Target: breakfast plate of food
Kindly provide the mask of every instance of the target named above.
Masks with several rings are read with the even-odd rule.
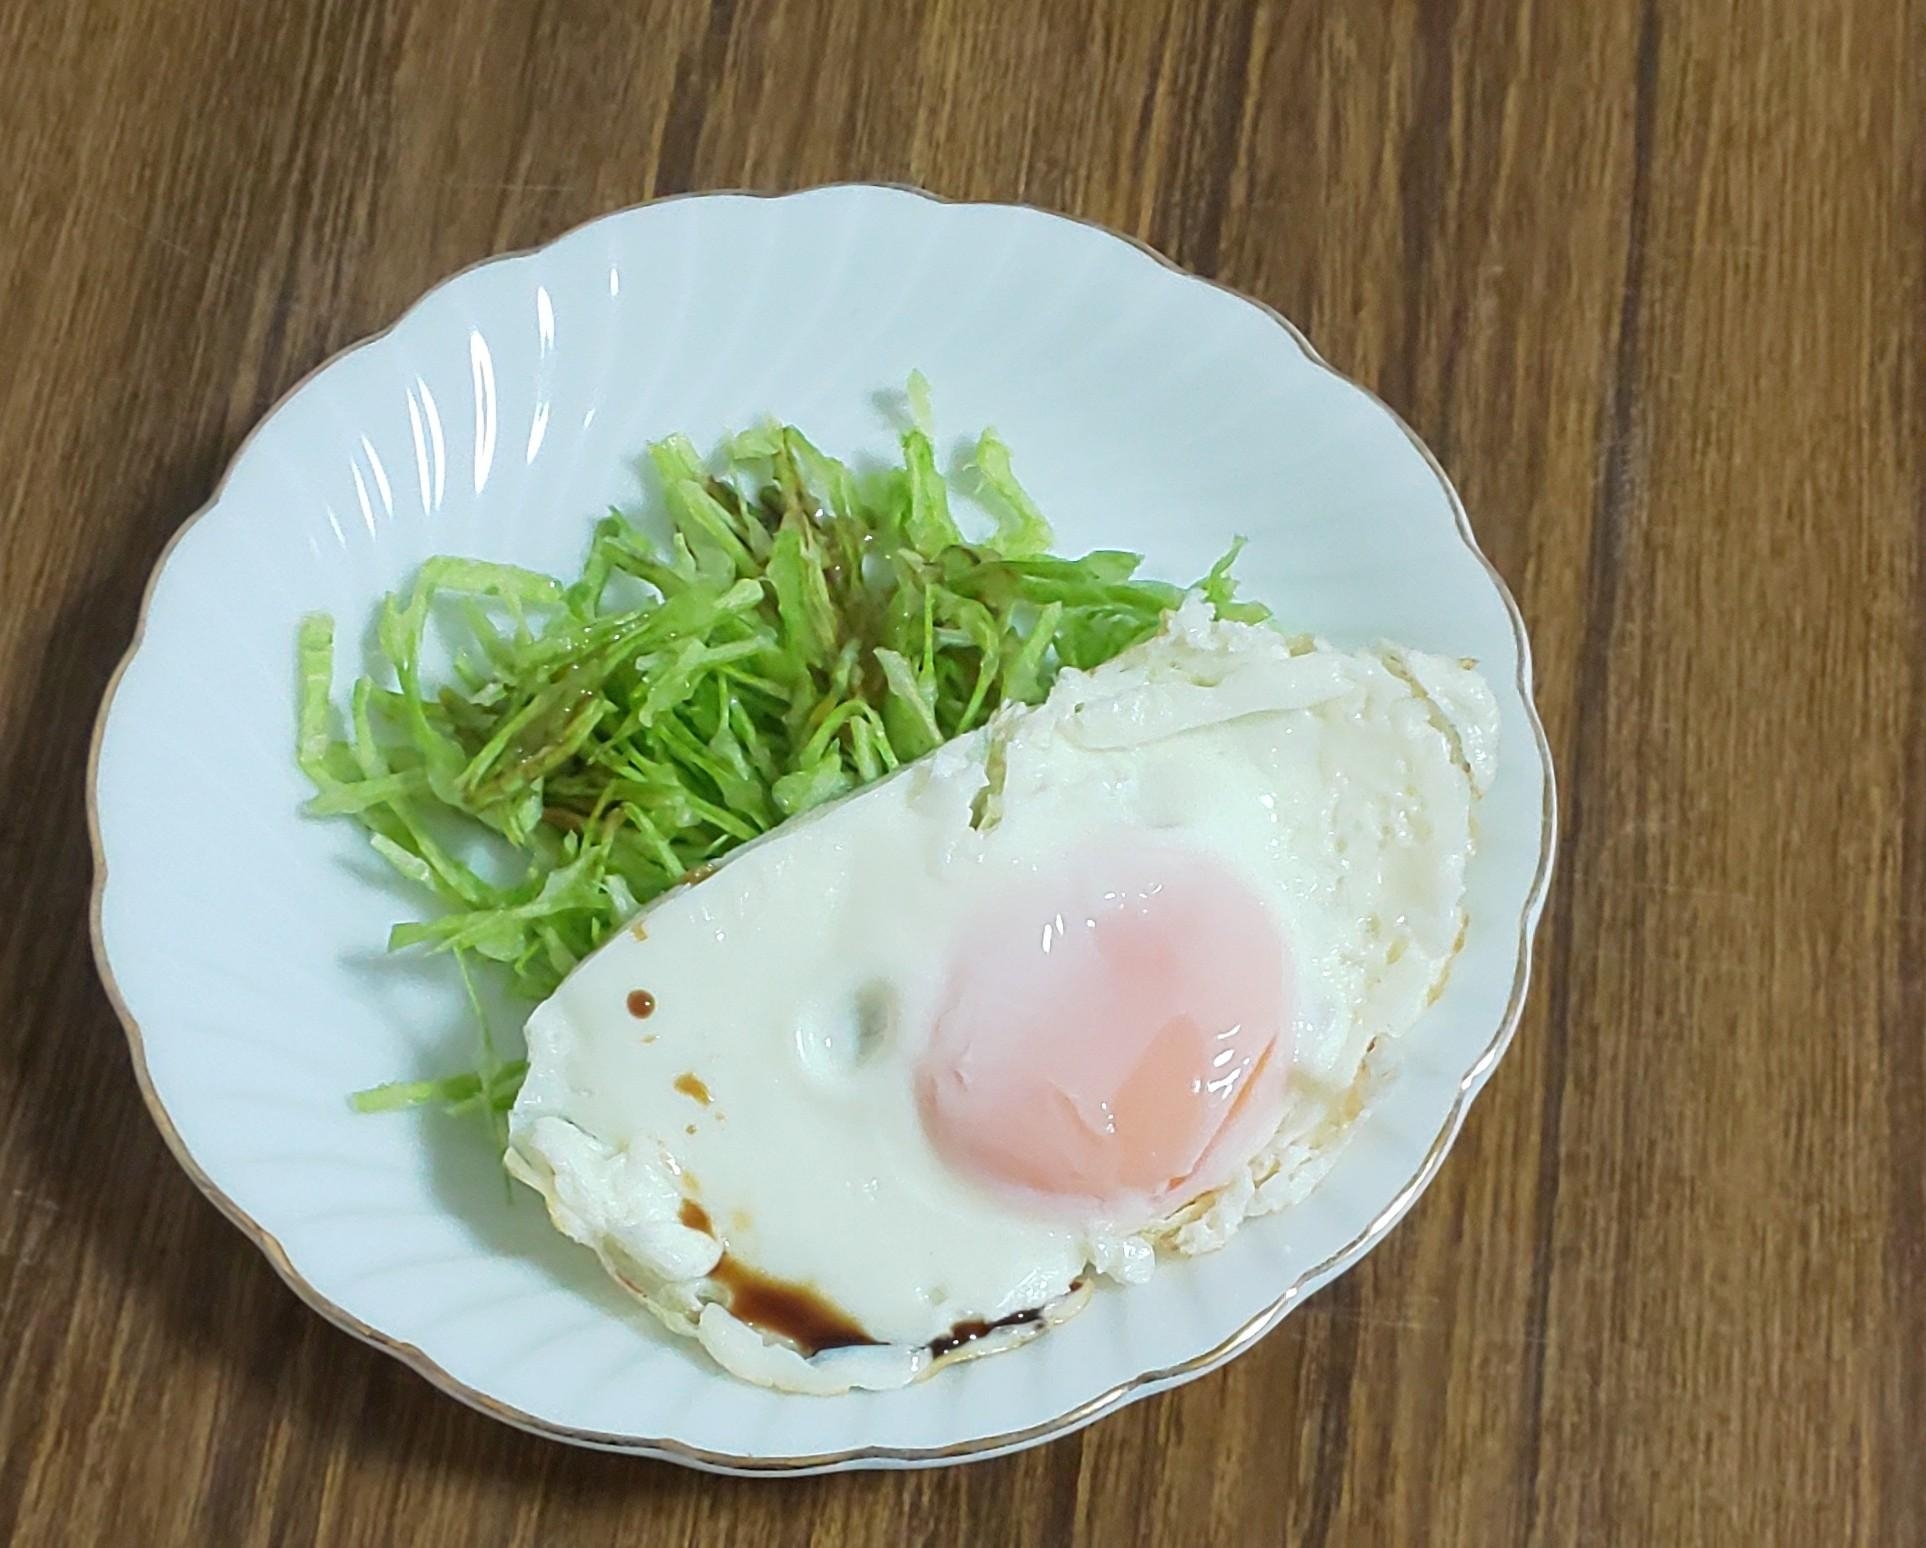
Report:
[[[710,194],[643,205],[463,273],[297,387],[263,422],[156,568],[135,640],[104,701],[90,776],[96,955],[152,1112],[183,1167],[315,1309],[488,1414],[559,1439],[734,1472],[795,1472],[962,1461],[1037,1443],[1231,1360],[1382,1239],[1430,1181],[1517,1025],[1554,844],[1554,793],[1521,620],[1438,465],[1386,407],[1330,369],[1281,317],[1101,229],[1023,207],[951,204],[908,190],[846,185],[779,197]]]

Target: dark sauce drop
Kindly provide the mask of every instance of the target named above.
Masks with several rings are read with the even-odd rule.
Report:
[[[629,992],[626,999],[626,1005],[630,1014],[639,1019],[645,1019],[653,1014],[657,1003],[654,994],[644,989],[636,989]]]
[[[779,1279],[746,1265],[725,1251],[709,1276],[729,1290],[728,1310],[742,1322],[792,1341],[807,1354],[837,1348],[877,1343],[846,1313],[810,1287]],[[678,1219],[684,1227],[716,1236],[712,1220],[705,1208],[693,1198],[684,1197],[679,1206]]]
[[[766,1275],[725,1252],[709,1276],[730,1290],[729,1311],[742,1322],[790,1340],[807,1355],[830,1349],[875,1344],[875,1340],[847,1314],[812,1288]]]
[[[1038,1322],[1043,1315],[1040,1309],[1031,1307],[992,1321],[974,1320],[961,1321],[953,1325],[950,1332],[932,1341],[928,1347],[932,1355],[939,1358],[998,1329],[1026,1325]]]

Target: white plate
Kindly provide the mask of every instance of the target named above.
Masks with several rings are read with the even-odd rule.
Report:
[[[1430,1179],[1515,1028],[1553,847],[1553,786],[1519,617],[1434,461],[1386,407],[1330,370],[1282,318],[1101,230],[1023,207],[945,204],[907,190],[847,185],[779,198],[715,195],[660,202],[595,221],[538,251],[481,264],[434,291],[385,334],[337,358],[294,391],[249,438],[210,505],[183,529],[155,572],[139,633],[103,708],[90,789],[98,865],[94,946],[153,1113],[184,1167],[314,1308],[489,1414],[571,1441],[743,1472],[924,1464],[1012,1451],[1225,1362],[1381,1239]],[[595,516],[638,497],[634,459],[649,439],[680,428],[702,442],[773,413],[798,422],[832,452],[891,454],[894,433],[876,398],[925,371],[945,437],[996,424],[1066,549],[1133,547],[1166,579],[1199,575],[1237,531],[1252,537],[1240,574],[1292,627],[1358,643],[1380,636],[1481,661],[1502,704],[1504,747],[1469,880],[1470,932],[1444,997],[1405,1041],[1404,1069],[1307,1202],[1249,1225],[1220,1254],[1165,1265],[1147,1287],[1103,1294],[1084,1315],[1017,1353],[963,1365],[907,1390],[826,1400],[774,1394],[732,1382],[623,1301],[588,1254],[553,1234],[532,1196],[513,1201],[476,1125],[429,1116],[356,1117],[344,1096],[360,1086],[460,1067],[468,1034],[444,965],[384,955],[386,927],[411,911],[351,825],[300,816],[308,792],[292,761],[295,622],[310,609],[333,611],[350,643],[380,597],[430,554],[453,551],[574,574]]]

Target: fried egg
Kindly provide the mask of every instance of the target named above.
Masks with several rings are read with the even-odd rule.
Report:
[[[1098,1277],[1141,1283],[1163,1251],[1217,1248],[1245,1219],[1302,1198],[1357,1117],[1377,1065],[1440,989],[1461,937],[1475,803],[1496,766],[1496,703],[1471,664],[1387,646],[1352,651],[1214,617],[1192,598],[1148,641],[1090,672],[1064,671],[1040,706],[1005,706],[988,724],[845,799],[792,820],[656,902],[582,964],[527,1023],[529,1073],[510,1117],[509,1171],[544,1195],[552,1219],[662,1320],[740,1378],[799,1393],[899,1387],[951,1360],[1013,1347],[1080,1309]]]

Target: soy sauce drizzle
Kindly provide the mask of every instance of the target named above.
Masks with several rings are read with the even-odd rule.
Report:
[[[776,1278],[741,1262],[725,1251],[709,1276],[729,1290],[728,1310],[740,1321],[790,1340],[807,1356],[829,1349],[871,1345],[878,1342],[846,1313],[811,1287]]]
[[[1032,1324],[1041,1320],[1042,1312],[1040,1308],[1030,1308],[990,1321],[972,1319],[956,1322],[948,1333],[932,1341],[928,1347],[933,1356],[940,1358],[969,1343],[999,1329]]]
[[[743,1323],[789,1340],[807,1356],[830,1349],[877,1344],[876,1340],[846,1313],[812,1287],[776,1278],[741,1262],[725,1249],[709,1277],[729,1290],[728,1311]],[[678,1209],[678,1219],[686,1228],[717,1236],[710,1216],[699,1202],[685,1196]]]

